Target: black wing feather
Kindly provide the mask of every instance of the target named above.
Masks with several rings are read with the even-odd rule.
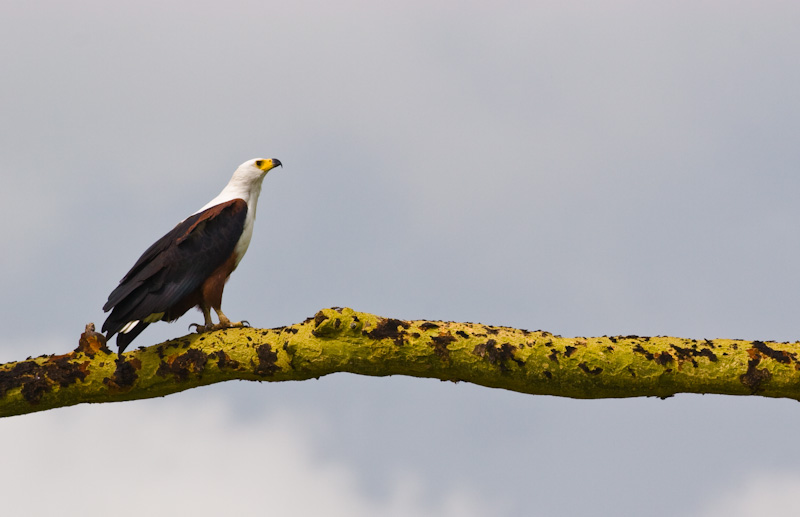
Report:
[[[246,201],[235,199],[189,217],[180,223],[146,250],[120,282],[119,286],[110,294],[103,311],[112,311],[101,329],[110,337],[121,330],[129,321],[141,320],[155,313],[167,312],[197,290],[211,273],[227,260],[233,252],[243,230],[247,209]]]

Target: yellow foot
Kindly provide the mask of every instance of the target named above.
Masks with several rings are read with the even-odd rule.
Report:
[[[190,331],[193,326],[197,333],[202,333],[219,330],[230,328],[239,328],[250,327],[249,322],[245,320],[238,322],[234,322],[226,321],[215,324],[207,325],[193,324],[195,323],[189,325]]]
[[[244,320],[238,322],[224,321],[217,324],[213,326],[213,330],[217,330],[229,328],[242,328],[251,326],[248,321]]]
[[[201,333],[209,331],[213,325],[207,325],[209,326],[193,323],[189,325],[188,329],[191,330],[193,326],[196,332],[197,333]]]

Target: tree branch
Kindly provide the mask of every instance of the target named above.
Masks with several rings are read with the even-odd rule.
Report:
[[[798,344],[718,339],[698,340],[669,337],[626,336],[587,338],[565,338],[541,331],[530,331],[468,323],[396,320],[345,309],[325,309],[302,323],[274,329],[245,328],[190,335],[124,354],[124,362],[105,347],[104,338],[88,325],[75,352],[0,365],[0,418],[82,403],[112,402],[162,396],[199,386],[233,379],[267,381],[303,380],[341,371],[372,376],[403,375],[467,382],[519,392],[577,398],[668,397],[678,393],[707,393],[791,398],[800,401],[800,362],[797,356]]]

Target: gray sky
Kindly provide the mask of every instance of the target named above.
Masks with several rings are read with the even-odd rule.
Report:
[[[278,157],[285,165],[266,178],[253,243],[225,291],[225,313],[263,327],[295,323],[324,307],[345,306],[386,316],[483,322],[574,335],[628,334],[797,340],[800,162],[800,5],[795,2],[556,2],[430,3],[202,2],[9,2],[0,7],[0,153],[2,240],[0,361],[71,350],[86,322],[102,323],[106,297],[146,246],[219,193],[237,164],[254,157]],[[711,396],[595,401],[534,397],[462,384],[396,377],[377,379],[340,374],[302,383],[227,383],[151,401],[64,409],[2,421],[4,506],[17,512],[133,515],[154,509],[216,515],[231,505],[243,515],[382,515],[610,515],[695,516],[798,515],[800,407],[793,401]],[[202,316],[194,310],[173,325],[154,324],[133,344],[141,346],[184,334]]]

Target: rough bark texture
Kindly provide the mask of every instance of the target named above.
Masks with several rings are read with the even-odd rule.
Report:
[[[565,338],[542,331],[532,331],[470,323],[398,320],[345,309],[325,309],[300,324],[273,329],[244,328],[191,335],[126,353],[122,362],[105,345],[102,336],[88,326],[75,352],[0,365],[0,416],[10,416],[82,403],[122,401],[162,396],[199,386],[234,379],[266,381],[305,380],[340,371],[373,376],[402,375],[468,382],[520,392],[577,398],[668,397],[678,393],[706,393],[793,398],[800,401],[800,365],[797,344],[720,339],[698,340],[669,337],[611,336]]]

